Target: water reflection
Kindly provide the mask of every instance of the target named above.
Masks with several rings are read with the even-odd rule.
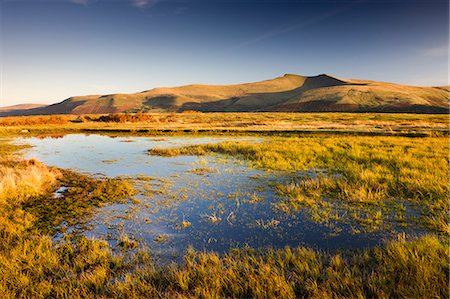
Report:
[[[295,213],[286,213],[274,207],[281,199],[272,186],[290,179],[284,173],[267,172],[249,167],[241,161],[221,156],[202,157],[190,156],[168,157],[148,156],[147,149],[236,140],[258,142],[257,138],[249,137],[156,137],[120,137],[112,138],[107,136],[74,134],[58,138],[23,138],[18,141],[33,145],[25,153],[27,158],[35,158],[49,165],[77,170],[86,173],[111,177],[125,176],[133,180],[140,192],[133,202],[126,204],[116,204],[101,208],[88,222],[75,228],[64,228],[70,231],[77,229],[88,236],[107,239],[112,245],[116,245],[121,236],[126,235],[147,245],[155,252],[165,255],[176,255],[189,247],[223,252],[232,247],[250,246],[255,247],[276,247],[306,245],[326,250],[335,250],[339,248],[358,248],[372,246],[381,242],[382,232],[352,234],[349,224],[344,223],[336,228],[310,221],[302,211]]]

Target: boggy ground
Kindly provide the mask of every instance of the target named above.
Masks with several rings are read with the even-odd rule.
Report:
[[[153,155],[172,156],[185,154],[192,155],[202,155],[216,153],[231,155],[250,161],[253,166],[271,170],[280,170],[293,173],[291,182],[277,186],[278,191],[287,199],[276,204],[277,208],[287,212],[294,212],[302,208],[308,211],[312,219],[322,222],[355,220],[367,230],[375,230],[391,221],[401,226],[418,225],[446,235],[450,234],[448,197],[449,192],[448,177],[448,154],[449,150],[448,137],[413,138],[389,136],[343,136],[325,135],[313,136],[273,137],[262,143],[225,142],[216,144],[198,145],[165,149],[151,149],[148,153]],[[310,176],[302,175],[304,171],[310,171]],[[407,207],[415,212],[407,211]],[[340,209],[347,212],[339,213]]]
[[[218,298],[222,297],[289,298],[299,297],[322,298],[349,298],[366,297],[439,298],[448,296],[449,281],[448,214],[448,140],[444,137],[415,138],[397,137],[312,136],[276,137],[262,144],[240,144],[230,143],[196,146],[173,150],[169,153],[162,150],[153,154],[180,154],[184,153],[207,154],[214,152],[237,155],[252,162],[257,167],[293,171],[315,168],[327,170],[315,179],[307,179],[293,175],[293,183],[277,187],[289,198],[279,206],[289,211],[305,207],[321,210],[321,198],[330,197],[349,205],[360,204],[377,207],[391,201],[416,204],[424,210],[423,217],[416,221],[436,232],[418,237],[400,236],[380,247],[332,254],[301,247],[262,252],[251,249],[234,250],[224,255],[208,252],[187,251],[183,263],[163,266],[155,264],[149,251],[124,238],[121,250],[113,250],[103,240],[92,240],[73,235],[58,241],[52,240],[51,234],[64,221],[74,221],[95,212],[96,207],[113,202],[127,200],[135,193],[128,181],[96,179],[64,170],[51,168],[36,161],[23,161],[14,152],[19,148],[4,141],[0,143],[0,294],[5,298],[29,297],[36,298],[52,297],[67,298],[105,297]],[[53,193],[59,186],[69,186],[69,190],[63,200],[54,200]]]
[[[442,115],[360,113],[283,113],[279,112],[263,113],[212,113],[187,112],[183,113],[150,113],[95,115],[61,115],[14,117],[6,117],[0,118],[0,135],[5,136],[47,134],[56,134],[86,132],[93,132],[135,134],[173,134],[186,132],[195,133],[204,132],[208,134],[215,133],[232,133],[243,134],[254,133],[305,132],[325,132],[373,135],[413,135],[448,134],[449,122],[448,115]]]

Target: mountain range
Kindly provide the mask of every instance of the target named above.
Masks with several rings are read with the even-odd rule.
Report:
[[[188,110],[207,112],[255,112],[259,111],[310,112],[387,112],[410,113],[449,113],[449,86],[431,87],[412,86],[366,80],[342,79],[324,74],[316,76],[303,76],[291,74],[286,75],[272,79],[258,82],[227,85],[211,85],[195,84],[168,88],[162,87],[131,94],[117,94],[78,96],[71,97],[55,104],[41,106],[41,105],[26,104],[0,108],[0,116],[15,115],[76,114],[94,114],[136,112],[180,112]]]

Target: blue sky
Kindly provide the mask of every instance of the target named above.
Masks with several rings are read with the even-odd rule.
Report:
[[[173,86],[194,83],[216,84],[239,83],[268,79],[288,73],[311,75],[325,73],[339,77],[377,80],[416,85],[448,85],[449,6],[447,0],[369,0],[365,1],[311,0],[264,1],[252,0],[63,0],[46,1],[1,0],[1,106],[23,103],[55,103],[73,95],[102,94],[122,92],[131,93],[161,86]]]

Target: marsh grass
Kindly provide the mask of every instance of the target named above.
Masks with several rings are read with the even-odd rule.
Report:
[[[0,278],[0,291],[4,298],[25,297],[42,298],[46,297],[67,298],[105,297],[112,298],[221,298],[225,297],[238,298],[367,298],[445,298],[448,294],[448,248],[435,237],[423,237],[414,241],[397,240],[383,247],[347,254],[328,254],[305,248],[288,248],[261,253],[250,249],[235,250],[222,256],[215,253],[188,251],[181,265],[156,266],[148,254],[137,251],[131,260],[121,253],[113,254],[104,241],[94,241],[83,238],[67,239],[54,246],[48,237],[39,237],[25,242],[0,255],[0,264],[2,271]]]
[[[35,227],[42,231],[49,233],[54,233],[56,228],[62,229],[79,223],[81,219],[85,218],[95,212],[95,208],[104,206],[111,203],[126,202],[130,201],[135,193],[133,185],[127,180],[119,178],[111,179],[97,179],[70,171],[64,170],[58,170],[61,174],[58,180],[59,185],[69,188],[62,197],[56,198],[50,195],[40,196],[35,197],[27,201],[23,206],[24,210],[33,214],[36,218],[36,222]],[[64,222],[64,226],[60,225]]]
[[[194,168],[189,170],[189,172],[194,174],[201,175],[205,175],[218,172],[218,169],[216,168],[198,167],[200,168]]]
[[[56,124],[60,125],[69,123],[70,120],[73,119],[73,116],[65,115],[48,115],[46,116],[24,116],[8,117],[4,117],[0,118],[0,126],[30,126],[41,125]]]
[[[102,115],[98,117],[88,116],[86,116],[79,118],[83,121],[104,122],[127,123],[151,122],[155,122],[155,117],[150,114],[140,113],[132,113],[128,114],[124,113],[116,113],[114,114]]]
[[[127,249],[136,248],[138,247],[138,243],[137,241],[130,238],[126,235],[121,235],[118,240],[117,245],[123,249]]]
[[[47,194],[56,183],[59,176],[58,172],[50,169],[38,162],[33,160],[27,161],[13,161],[8,158],[2,157],[0,160],[0,236],[2,240],[0,242],[0,248],[17,239],[26,231],[32,227],[35,220],[34,216],[24,211],[22,207],[26,202]]]
[[[122,200],[131,194],[128,186],[105,180],[99,181],[62,170],[55,170],[35,161],[22,161],[15,157],[2,158],[0,172],[9,174],[0,176],[0,182],[9,188],[0,188],[0,294],[2,298],[243,298],[378,298],[448,298],[449,276],[449,248],[446,240],[431,235],[409,240],[402,237],[377,248],[332,254],[302,247],[262,251],[250,249],[237,249],[223,255],[211,252],[188,251],[180,264],[157,265],[148,250],[137,248],[135,241],[126,236],[121,236],[123,250],[113,251],[106,241],[88,239],[80,236],[68,235],[59,241],[52,241],[48,225],[41,226],[41,222],[52,225],[62,220],[82,218],[89,210],[113,200]],[[70,188],[60,200],[50,199],[53,191],[62,183]],[[21,189],[28,185],[33,188],[26,192]],[[10,154],[14,149],[2,149]],[[278,160],[284,155],[277,153]],[[0,141],[0,151],[4,145]]]
[[[422,215],[418,222],[423,226],[442,233],[449,234],[448,197],[449,192],[448,159],[449,144],[448,138],[442,137],[413,138],[401,137],[379,137],[321,135],[319,136],[287,137],[272,137],[261,143],[250,143],[231,141],[216,144],[196,145],[177,148],[148,150],[150,154],[167,156],[182,155],[203,155],[214,153],[231,155],[249,161],[251,165],[269,170],[278,170],[290,172],[293,180],[277,187],[278,191],[287,199],[280,203],[282,209],[287,211],[291,208],[295,210],[302,206],[309,208],[312,218],[327,220],[337,213],[326,213],[343,207],[347,209],[358,207],[367,215],[352,217],[372,230],[381,226],[384,218],[390,216],[392,210],[381,214],[380,209],[372,207],[380,206],[388,208],[397,202],[413,203]],[[369,216],[376,216],[372,223],[363,220]],[[326,208],[334,203],[323,198],[335,199],[334,206]],[[305,171],[313,176],[304,175]],[[350,212],[349,216],[358,215]]]
[[[11,158],[12,155],[17,156],[19,155],[19,151],[30,147],[29,145],[23,144],[18,145],[18,144],[11,143],[12,139],[0,139],[0,157],[2,157],[5,161],[7,157],[8,158]]]
[[[265,132],[271,134],[278,132],[317,132],[324,131],[337,133],[356,132],[363,134],[395,134],[429,136],[434,135],[448,135],[449,118],[445,115],[358,113],[262,113],[148,113],[97,115],[60,115],[16,117],[0,117],[0,134],[14,136],[22,135],[33,136],[44,134],[57,134],[101,132],[106,134],[147,135],[198,133],[215,134],[246,133],[261,134]]]

